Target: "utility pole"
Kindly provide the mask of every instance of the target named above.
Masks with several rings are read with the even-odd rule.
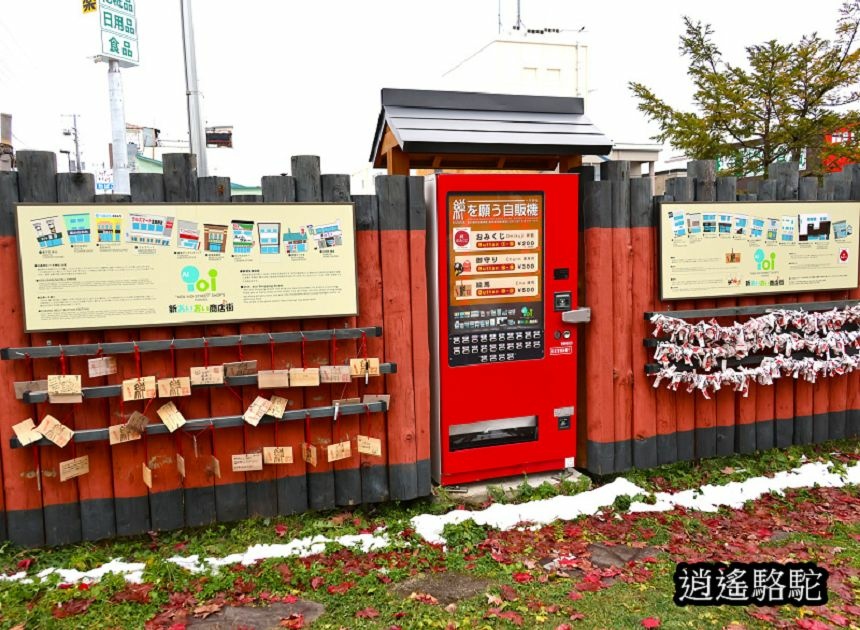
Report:
[[[127,160],[127,146],[125,124],[123,90],[119,62],[114,59],[109,59],[108,66],[109,99],[110,105],[113,171],[114,187],[114,194],[130,194],[130,185],[129,170]]]
[[[72,117],[72,125],[71,129],[64,130],[62,135],[72,136],[75,148],[75,171],[80,173],[82,169],[80,152],[79,139],[77,124],[77,114],[70,114],[63,117]]]
[[[203,177],[208,175],[206,152],[206,139],[202,114],[201,95],[198,87],[196,61],[196,53],[191,6],[191,0],[180,0],[183,35],[183,44],[186,79],[186,87],[190,151],[197,155],[197,164],[198,176]]]

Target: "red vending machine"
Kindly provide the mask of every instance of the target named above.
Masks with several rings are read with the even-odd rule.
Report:
[[[429,232],[428,263],[431,321],[433,479],[443,486],[573,466],[576,449],[577,331],[574,324],[564,323],[562,316],[577,307],[578,247],[578,176],[563,174],[437,174],[426,179]]]

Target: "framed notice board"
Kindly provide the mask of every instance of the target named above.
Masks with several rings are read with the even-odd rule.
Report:
[[[312,204],[159,204],[51,205],[19,204],[17,211],[18,246],[26,327],[27,332],[199,324],[221,322],[357,315],[357,296],[354,209],[352,203]]]
[[[858,286],[858,232],[860,228],[860,202],[814,202],[701,203],[665,203],[661,206],[659,222],[661,300],[674,300],[852,289]]]

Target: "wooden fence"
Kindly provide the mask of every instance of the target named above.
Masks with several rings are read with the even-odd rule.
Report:
[[[0,310],[0,347],[32,349],[0,364],[0,473],[0,537],[25,546],[54,545],[263,516],[425,496],[430,493],[429,352],[425,266],[426,212],[422,177],[384,176],[376,179],[376,195],[350,196],[347,175],[321,175],[318,157],[293,156],[290,174],[262,177],[263,196],[230,196],[229,177],[197,177],[194,157],[185,153],[164,156],[164,174],[131,174],[131,195],[95,195],[92,174],[57,173],[54,153],[20,151],[17,172],[0,172],[0,271],[6,288]],[[350,201],[356,206],[359,313],[358,317],[38,334],[24,334],[15,223],[15,203],[289,202]],[[592,308],[592,322],[584,327],[582,378],[579,383],[580,465],[599,475],[684,460],[860,435],[860,373],[820,379],[814,384],[782,377],[774,386],[751,385],[748,398],[724,388],[709,400],[696,393],[656,389],[645,369],[654,351],[643,343],[651,331],[646,312],[693,310],[727,316],[755,306],[858,299],[860,291],[666,303],[659,301],[656,212],[662,198],[653,198],[648,178],[631,178],[627,162],[609,162],[601,166],[601,182],[589,168],[581,169],[582,252],[580,302]],[[381,357],[387,375],[369,382],[289,389],[286,420],[249,427],[240,416],[257,394],[256,379],[234,381],[231,387],[197,389],[179,405],[190,426],[172,435],[151,425],[143,440],[110,446],[104,436],[106,427],[124,422],[134,408],[122,404],[110,385],[142,373],[164,376],[189,373],[189,367],[248,359],[275,368],[301,364],[303,352],[307,366],[341,363],[358,353],[360,331],[369,355]],[[826,177],[822,188],[814,178],[799,178],[796,164],[776,164],[756,194],[736,195],[736,179],[716,177],[713,162],[691,162],[687,177],[668,180],[666,199],[678,201],[836,200],[860,198],[860,167]],[[72,411],[52,405],[37,391],[17,399],[12,384],[60,373],[65,361],[68,372],[83,375],[84,387],[100,389]],[[17,448],[11,426],[28,417],[39,419],[51,412],[84,437],[63,449],[48,445]],[[382,455],[357,454],[331,464],[306,465],[299,455],[302,441],[324,445],[359,433],[381,439]],[[85,352],[58,354],[56,348],[122,344],[116,376],[88,379]],[[294,462],[253,472],[233,472],[230,456],[276,445],[293,447]],[[364,394],[390,393],[390,405],[344,407],[334,421],[332,400]],[[58,471],[60,461],[87,454],[90,473],[61,483]],[[141,463],[153,470],[151,489],[144,484]],[[175,464],[179,454],[187,461],[184,479]],[[245,343],[265,335],[279,344]],[[220,477],[213,473],[212,454],[221,462]],[[129,342],[151,351],[131,352]]]
[[[679,461],[754,451],[860,435],[860,372],[816,380],[815,384],[784,377],[771,386],[752,384],[747,398],[725,387],[708,400],[701,393],[653,388],[653,377],[646,374],[645,365],[653,362],[653,348],[642,343],[653,331],[644,314],[650,312],[698,310],[687,314],[694,321],[722,315],[721,323],[731,323],[741,313],[756,310],[732,308],[781,304],[796,307],[813,302],[860,299],[860,291],[837,291],[751,298],[663,302],[659,300],[657,211],[660,201],[751,202],[773,200],[860,200],[860,166],[852,165],[843,172],[826,176],[821,187],[816,177],[799,178],[797,163],[774,164],[755,194],[736,195],[736,178],[715,176],[715,163],[695,160],[688,165],[687,177],[668,179],[665,198],[652,197],[648,178],[631,178],[627,162],[603,163],[598,182],[593,169],[582,168],[581,203],[583,224],[584,292],[580,302],[592,308],[592,322],[584,328],[585,378],[580,387],[580,418],[586,418],[578,462],[594,473],[603,474]]]
[[[54,545],[263,516],[425,496],[430,493],[428,332],[427,327],[423,177],[385,176],[376,179],[376,194],[351,197],[348,175],[321,175],[319,157],[293,156],[290,174],[262,177],[262,196],[230,195],[229,177],[197,177],[195,156],[186,154],[165,155],[163,174],[131,174],[131,195],[96,195],[92,174],[56,173],[56,154],[23,150],[17,154],[18,172],[0,172],[0,268],[5,290],[0,312],[0,347],[33,348],[32,356],[0,362],[2,491],[0,495],[0,537],[25,546]],[[353,200],[356,207],[359,317],[57,333],[24,334],[16,243],[15,204],[20,201],[45,203],[332,202]],[[381,329],[381,335],[365,334],[367,356],[380,358],[388,372],[383,378],[310,388],[289,388],[286,420],[250,427],[240,417],[258,392],[255,378],[236,386],[196,389],[178,404],[190,427],[170,435],[151,425],[142,440],[109,446],[104,429],[124,421],[136,407],[102,387],[100,397],[88,396],[73,411],[47,403],[43,395],[28,395],[31,405],[15,397],[12,384],[61,373],[60,361],[68,361],[68,373],[82,374],[84,388],[104,386],[145,373],[163,377],[188,373],[190,366],[256,359],[261,367],[276,369],[302,364],[303,348],[307,367],[341,363],[360,352],[359,331]],[[113,343],[163,348],[157,351],[117,354],[118,374],[88,379],[84,354],[39,359],[37,348]],[[62,450],[52,445],[17,448],[11,426],[29,416],[37,420],[51,412],[81,436]],[[331,464],[306,465],[300,455],[303,440],[322,445],[360,435],[381,439],[382,456],[357,453]],[[293,447],[294,462],[251,472],[232,472],[230,455],[253,452],[272,445]],[[332,400],[373,393],[391,394],[390,404],[344,406],[333,420]],[[58,470],[61,461],[88,454],[90,473],[61,483]],[[241,339],[263,334],[278,338],[279,344],[243,344]],[[145,461],[152,470],[152,488],[145,485],[141,466]],[[185,478],[178,473],[177,454],[186,460]],[[220,478],[213,469],[212,454],[220,461]],[[307,337],[307,343],[279,343]],[[242,210],[253,219],[253,205]]]

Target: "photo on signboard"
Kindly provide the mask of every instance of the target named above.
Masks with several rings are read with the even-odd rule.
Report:
[[[253,237],[254,231],[254,221],[234,219],[231,222],[233,236],[232,237],[233,252],[237,254],[250,254],[253,247],[254,241]]]
[[[830,239],[830,231],[831,223],[829,214],[815,213],[813,214],[802,214],[798,215],[798,237],[800,242],[817,241],[826,241]]]
[[[717,230],[717,215],[714,213],[703,213],[703,218],[702,222],[704,234],[716,234]]]
[[[51,217],[40,218],[31,220],[31,224],[35,232],[37,241],[39,248],[51,248],[63,245],[63,234],[60,229],[59,216],[49,216]]]
[[[96,213],[96,227],[99,243],[117,243],[121,241],[122,219],[122,215],[113,213]]]

